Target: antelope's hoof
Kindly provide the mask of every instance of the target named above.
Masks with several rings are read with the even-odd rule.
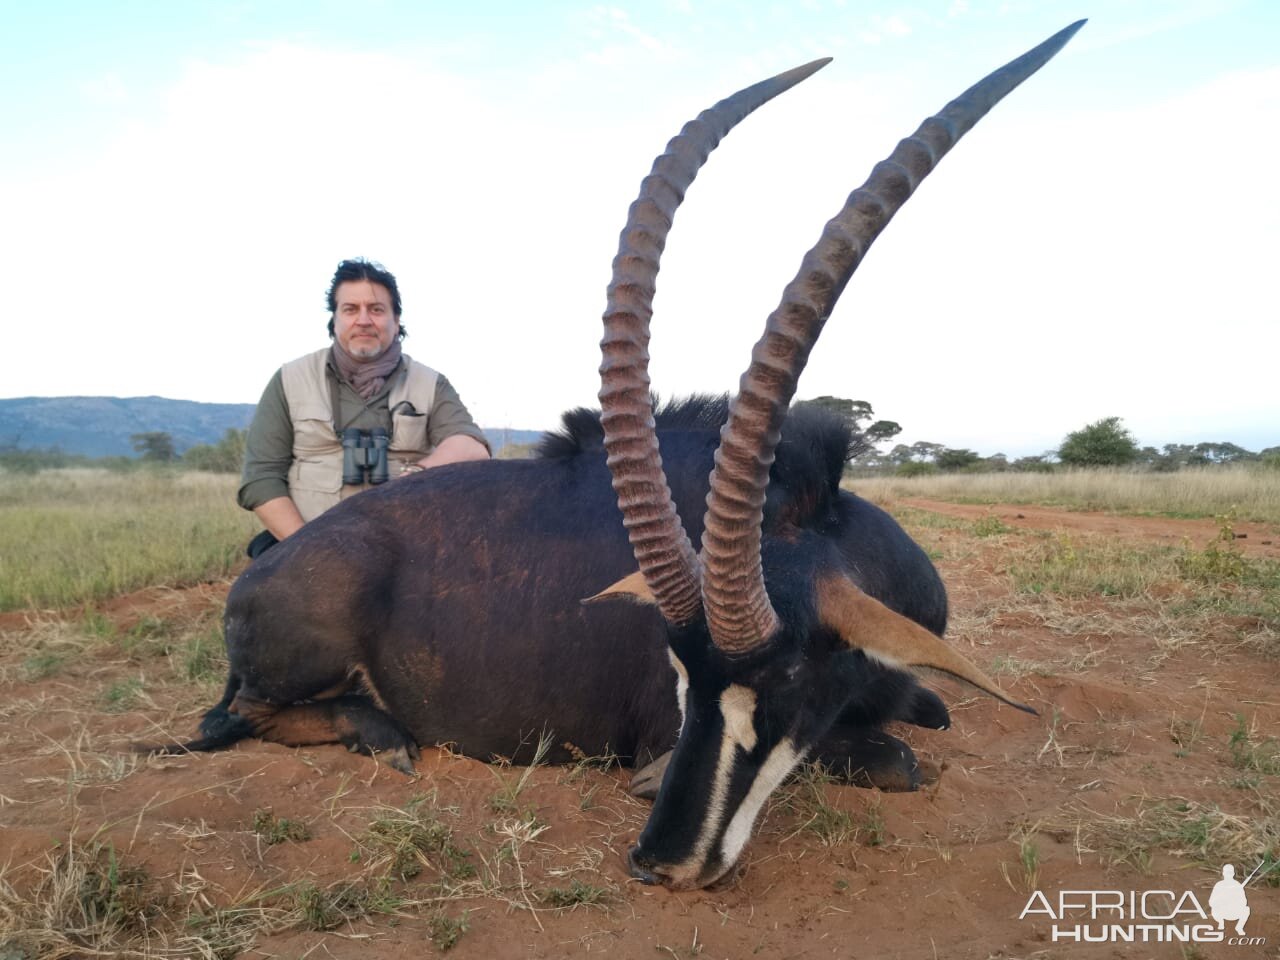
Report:
[[[630,795],[639,799],[652,801],[656,799],[666,770],[673,753],[669,751],[642,768],[633,775],[628,787],[628,791]]]
[[[411,750],[407,747],[399,747],[392,750],[384,751],[378,754],[378,759],[395,770],[410,777],[416,777],[417,773],[413,762],[418,752],[415,748]]]

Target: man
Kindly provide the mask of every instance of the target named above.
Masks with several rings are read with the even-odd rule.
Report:
[[[328,289],[330,347],[286,363],[268,383],[251,423],[238,502],[255,513],[266,528],[248,547],[253,558],[342,500],[369,487],[373,471],[356,469],[363,482],[344,483],[344,452],[348,474],[361,457],[377,458],[381,444],[388,479],[449,463],[489,458],[488,442],[445,377],[402,354],[401,302],[395,277],[376,263],[357,258],[340,263]]]

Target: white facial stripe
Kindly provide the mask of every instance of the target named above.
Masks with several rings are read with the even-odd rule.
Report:
[[[676,868],[669,870],[669,874],[676,880],[696,879],[705,867],[708,853],[725,815],[725,803],[738,749],[752,750],[757,741],[753,718],[756,701],[755,691],[741,685],[730,685],[723,693],[720,701],[725,730],[710,796],[698,838],[689,857]],[[756,811],[768,795],[767,790],[756,806]],[[751,821],[745,826],[749,833]]]
[[[694,879],[699,876],[706,862],[708,852],[725,814],[725,803],[737,748],[735,741],[727,735],[722,739],[721,749],[710,797],[698,838],[690,855],[680,866],[670,872],[674,879]]]
[[[676,693],[681,717],[681,729],[683,729],[686,711],[687,695],[689,680],[687,671],[683,664],[669,647],[668,654],[671,664],[677,673],[677,689]]]
[[[749,837],[756,818],[764,803],[772,792],[803,757],[803,751],[797,751],[790,738],[785,738],[775,746],[762,766],[750,790],[732,819],[722,841],[722,858],[727,865],[736,861]]]
[[[757,736],[754,726],[754,715],[756,704],[756,692],[750,688],[734,684],[728,687],[721,696],[720,704],[725,726],[726,736],[748,753],[753,750],[757,742]]]

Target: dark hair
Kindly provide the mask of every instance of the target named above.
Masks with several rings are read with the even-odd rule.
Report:
[[[379,263],[361,258],[343,260],[336,269],[327,292],[327,304],[330,315],[328,326],[328,332],[331,338],[335,336],[336,290],[344,282],[364,280],[381,285],[390,292],[393,314],[398,324],[402,310],[400,295],[395,277]],[[400,324],[398,336],[402,340],[407,334],[406,329]]]

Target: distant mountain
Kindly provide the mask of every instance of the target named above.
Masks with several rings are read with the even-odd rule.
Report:
[[[228,428],[242,429],[248,426],[255,408],[254,404],[211,404],[149,396],[128,398],[106,397],[31,397],[0,400],[0,445],[24,449],[56,447],[67,453],[95,457],[120,455],[135,456],[129,435],[162,430],[170,434],[179,453],[196,444],[217,442]]]
[[[169,433],[179,453],[197,444],[215,444],[229,428],[244,429],[251,423],[255,404],[212,404],[150,396],[126,398],[110,397],[33,397],[0,399],[0,448],[37,449],[58,448],[66,453],[92,457],[136,455],[129,438],[133,434],[161,431]],[[496,455],[504,444],[525,444],[537,441],[542,431],[484,428]]]

